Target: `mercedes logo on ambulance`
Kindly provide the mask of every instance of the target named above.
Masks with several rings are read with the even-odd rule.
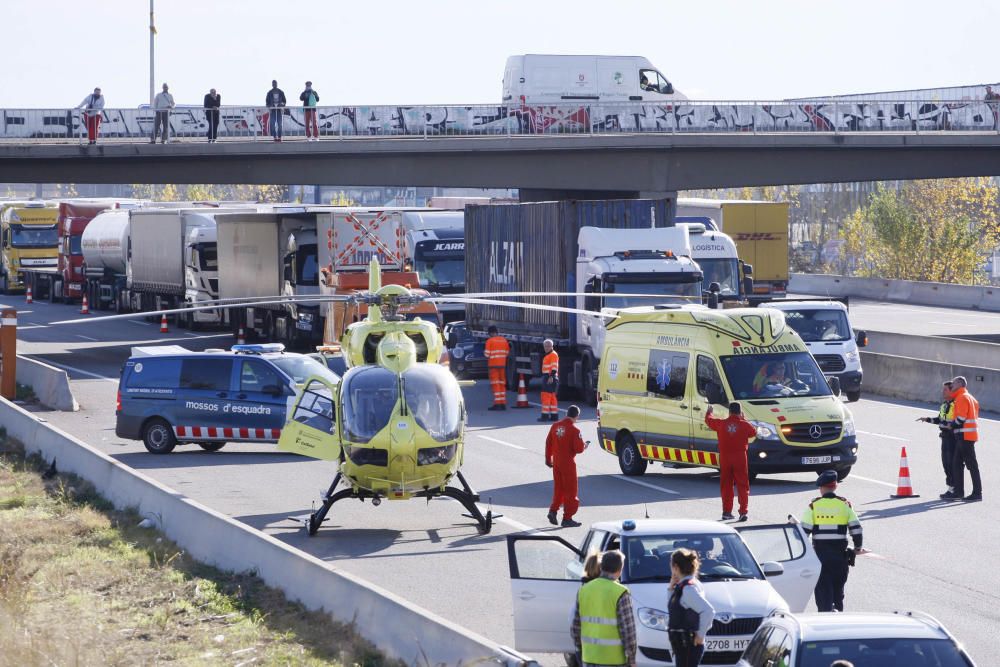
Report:
[[[819,424],[815,424],[810,426],[809,430],[809,434],[812,439],[819,439],[822,435],[822,428]]]

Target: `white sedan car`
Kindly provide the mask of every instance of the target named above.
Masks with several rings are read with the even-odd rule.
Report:
[[[507,539],[514,614],[515,648],[521,651],[565,653],[570,661],[574,651],[569,629],[586,553],[620,549],[627,557],[621,581],[630,589],[637,618],[638,664],[656,667],[673,664],[667,630],[668,585],[671,577],[669,560],[673,550],[683,547],[697,551],[701,557],[701,582],[717,616],[707,637],[703,665],[735,665],[763,619],[775,611],[803,612],[812,594],[821,566],[805,533],[794,519],[786,524],[734,527],[713,521],[644,519],[594,523],[579,548],[554,535],[509,535]]]

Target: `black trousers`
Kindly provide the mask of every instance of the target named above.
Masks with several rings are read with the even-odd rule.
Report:
[[[955,438],[952,480],[956,495],[964,496],[964,487],[965,469],[968,469],[972,482],[972,495],[982,495],[982,488],[980,472],[975,451],[975,441],[967,441],[960,438],[958,433]]]
[[[161,141],[166,142],[169,136],[169,120],[170,112],[168,111],[155,111],[154,126],[151,138],[152,142],[155,142],[157,134],[161,134]]]
[[[844,593],[849,571],[849,567],[845,545],[838,542],[836,546],[821,546],[814,544],[816,548],[816,553],[821,563],[821,571],[814,592],[818,612],[844,611]]]
[[[948,431],[941,431],[941,451],[942,463],[946,479],[946,486],[951,487],[955,486],[953,477],[955,441],[953,432]]]
[[[703,656],[705,648],[704,645],[696,646],[692,643],[683,643],[675,642],[671,637],[671,647],[673,651],[673,661],[675,667],[698,667]]]
[[[206,119],[208,124],[207,135],[208,140],[213,141],[217,138],[217,130],[219,122],[219,111],[216,109],[206,110]]]

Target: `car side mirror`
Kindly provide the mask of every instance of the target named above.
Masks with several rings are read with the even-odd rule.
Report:
[[[667,82],[663,88],[662,93],[665,94],[674,94],[674,88],[672,84],[673,83]]]
[[[711,309],[717,309],[719,306],[719,291],[709,291],[706,301],[707,301],[707,306]],[[717,283],[713,283],[712,286],[717,286]]]
[[[831,391],[834,395],[839,397],[841,394],[841,386],[839,378],[835,376],[827,377],[827,382]]]
[[[767,561],[759,564],[766,578],[767,577],[772,577],[782,575],[784,572],[783,564],[775,561]]]
[[[858,347],[866,347],[868,344],[868,337],[866,331],[856,331],[856,343]]]

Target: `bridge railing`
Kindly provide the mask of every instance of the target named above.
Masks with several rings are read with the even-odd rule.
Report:
[[[662,134],[703,133],[736,133],[995,132],[1000,131],[1000,101],[972,100],[942,101],[842,101],[827,99],[811,101],[689,101],[655,104],[639,102],[548,105],[499,105],[332,106],[315,108],[321,139],[379,136],[415,137],[649,133]],[[0,109],[0,141],[30,144],[39,140],[87,141],[86,111],[75,109]],[[99,141],[150,141],[156,112],[149,108],[101,109]],[[271,140],[272,115],[267,108],[233,106],[219,109],[218,138],[248,141]],[[206,108],[179,106],[169,111],[170,138],[207,140],[208,120]],[[305,137],[304,109],[298,106],[279,109],[283,137]]]

